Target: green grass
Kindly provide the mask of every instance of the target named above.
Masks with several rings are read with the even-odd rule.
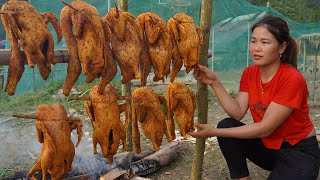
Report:
[[[61,103],[66,109],[71,108],[78,110],[83,109],[83,101],[76,101],[68,102],[68,98],[71,97],[84,96],[88,96],[90,89],[100,81],[96,80],[89,84],[83,82],[81,83],[76,83],[73,87],[80,93],[67,96],[62,95],[58,95],[58,91],[63,87],[63,81],[52,82],[40,90],[36,92],[28,92],[20,96],[16,97],[9,97],[4,91],[0,92],[0,114],[10,116],[13,112],[18,113],[24,113],[34,111],[38,105],[42,104],[46,104]],[[120,89],[122,84],[118,81],[110,82],[115,88]],[[121,91],[118,92],[121,93]]]
[[[55,94],[58,89],[62,87],[63,83],[61,82],[52,82],[39,91],[35,92],[28,92],[23,95],[16,97],[10,97],[7,95],[3,93],[0,94],[0,108],[1,112],[14,111],[22,111],[34,109],[34,106],[36,106],[43,103],[52,103],[53,101],[52,95]]]

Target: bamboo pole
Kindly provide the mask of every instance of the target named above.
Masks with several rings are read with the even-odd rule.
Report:
[[[68,63],[68,54],[66,49],[54,49],[54,59],[53,64],[60,63]],[[0,66],[3,65],[9,65],[10,55],[11,50],[9,49],[0,49]],[[21,51],[23,60],[24,60],[25,64],[27,64],[26,56],[25,55],[24,51]],[[35,60],[36,62],[36,59]]]
[[[313,81],[313,93],[312,97],[313,107],[315,107],[315,96],[316,86],[316,82],[317,76],[316,78],[317,70],[317,62],[318,50],[319,44],[316,44],[315,53],[315,60],[313,70],[313,76],[314,74]]]
[[[3,89],[4,87],[4,70],[3,66],[0,65],[0,88]]]
[[[133,150],[132,135],[132,119],[131,112],[130,110],[129,121],[128,128],[126,132],[127,132],[127,135],[128,151],[132,151]],[[122,95],[125,96],[131,96],[131,88],[132,84],[133,83],[129,82],[126,84],[122,84]],[[118,0],[118,4],[121,11],[126,12],[128,11],[128,0]],[[126,100],[126,103],[130,105],[131,108],[131,102],[130,100]]]
[[[81,100],[90,100],[90,98],[88,97],[74,97],[72,98],[68,98],[68,101]],[[119,95],[118,100],[131,100],[131,96],[120,96]]]
[[[0,14],[15,14],[17,12],[13,11],[6,11],[0,10]]]
[[[68,98],[68,101],[81,100],[90,100],[90,98],[88,97],[75,97],[73,98]]]
[[[306,65],[307,65],[306,61],[307,63],[306,58],[306,41],[304,38],[303,43],[304,45],[303,46],[304,50],[303,48],[303,72],[307,71],[306,70]]]
[[[208,53],[210,33],[211,22],[212,8],[212,0],[202,0],[201,7],[200,27],[201,27],[203,35],[203,43],[200,49],[200,64],[203,65],[208,66]],[[208,90],[207,85],[202,83],[198,81],[197,84],[197,110],[198,122],[202,124],[206,124],[208,116]],[[194,180],[200,180],[202,175],[202,170],[203,158],[205,146],[205,138],[197,138],[194,151],[194,157],[192,166],[191,179]]]
[[[37,118],[35,114],[14,114],[11,116],[19,118],[35,119],[40,120],[44,120],[42,119]],[[68,121],[73,122],[81,121],[81,119],[77,117],[68,117]],[[52,119],[52,121],[58,120],[57,121],[61,119]]]

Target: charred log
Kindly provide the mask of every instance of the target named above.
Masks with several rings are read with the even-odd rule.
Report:
[[[167,165],[176,159],[181,155],[182,149],[182,142],[172,142],[160,148],[160,150],[140,160],[131,163],[122,167],[119,167],[109,172],[100,178],[102,180],[113,180],[120,179],[127,176],[130,177],[136,175],[141,176],[145,176],[153,173],[157,171],[162,167]],[[114,178],[109,178],[112,177]]]

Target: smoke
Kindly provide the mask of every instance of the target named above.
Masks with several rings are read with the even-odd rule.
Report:
[[[33,120],[24,120],[17,119],[0,124],[0,139],[1,143],[0,150],[0,165],[8,167],[8,166],[12,165],[13,170],[18,161],[26,166],[30,166],[37,158],[42,148],[42,144],[38,142],[38,140]]]
[[[34,120],[16,119],[4,123],[0,123],[0,172],[2,173],[7,166],[10,171],[6,171],[2,177],[8,178],[25,177],[27,172],[28,172],[38,159],[41,153],[42,145],[38,140]],[[123,164],[125,160],[126,156],[121,153],[115,156],[113,164],[108,164],[102,156],[100,145],[97,146],[98,155],[94,155],[91,135],[92,129],[89,123],[84,122],[83,133],[82,139],[78,147],[75,147],[75,156],[72,165],[72,170],[64,177],[67,179],[71,177],[88,174],[90,175],[88,179],[98,179],[102,175]],[[78,136],[75,129],[71,134],[71,138],[74,145],[76,145]]]
[[[98,175],[103,174],[111,170],[116,167],[116,164],[108,164],[104,158],[103,157],[101,153],[99,145],[97,147],[98,154],[94,155],[91,135],[87,132],[85,132],[79,145],[75,150],[75,156],[72,165],[72,171],[66,176],[69,177],[76,176],[91,173],[94,177],[97,173]],[[74,145],[77,140],[76,135],[72,135],[72,139],[74,143]]]

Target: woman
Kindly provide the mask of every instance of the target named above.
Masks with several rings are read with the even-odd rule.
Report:
[[[243,73],[240,82],[240,90],[235,100],[229,95],[214,72],[210,71],[207,67],[199,65],[194,72],[194,77],[203,83],[210,85],[214,91],[218,100],[223,108],[230,117],[220,121],[216,128],[206,124],[200,124],[196,125],[198,131],[188,133],[194,137],[208,137],[217,136],[221,150],[227,162],[232,179],[250,179],[246,161],[247,158],[262,168],[272,171],[267,179],[288,180],[316,180],[318,175],[320,160],[320,150],[315,135],[315,130],[309,116],[308,97],[308,92],[306,82],[300,72],[296,69],[297,65],[297,45],[294,39],[289,35],[289,31],[287,23],[283,20],[274,16],[266,16],[252,27],[252,35],[250,45],[250,53],[253,59],[254,65],[247,67]],[[246,125],[240,122],[247,112],[249,107],[255,123]]]

